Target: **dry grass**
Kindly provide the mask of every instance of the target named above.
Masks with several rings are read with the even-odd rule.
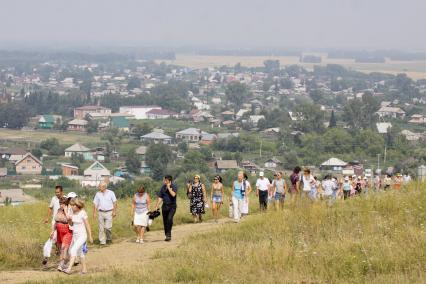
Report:
[[[77,142],[86,143],[100,143],[100,138],[99,134],[93,135],[89,135],[85,133],[69,132],[46,131],[40,130],[33,131],[25,130],[0,129],[0,139],[3,140],[18,142],[33,142],[37,143],[49,138],[56,138],[63,144],[72,144]]]
[[[230,224],[214,231],[189,238],[177,249],[160,253],[150,262],[137,267],[118,268],[101,276],[89,276],[84,278],[84,283],[139,283],[142,278],[144,282],[167,283],[179,282],[186,283],[373,283],[422,283],[426,276],[426,188],[425,184],[412,185],[404,190],[377,194],[341,202],[330,208],[321,203],[300,202],[287,207],[285,212],[272,212],[251,217],[241,224]],[[66,283],[81,283],[82,278],[78,276],[67,278]],[[65,282],[65,280],[55,280],[55,282]]]
[[[270,59],[279,60],[282,66],[293,65],[295,64],[300,65],[308,69],[312,69],[314,64],[304,63],[299,63],[299,57],[295,56],[209,56],[199,55],[177,54],[175,60],[169,60],[164,62],[195,68],[203,68],[226,65],[229,66],[233,66],[238,63],[248,67],[256,67],[263,66],[263,61]],[[325,54],[320,54],[323,60],[320,65],[333,64],[337,64],[363,72],[380,72],[392,74],[405,73],[413,79],[422,79],[426,78],[426,61],[391,61],[389,60],[385,63],[357,63],[351,59],[337,59],[327,58]]]

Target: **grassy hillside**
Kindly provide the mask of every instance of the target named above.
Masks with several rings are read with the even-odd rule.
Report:
[[[85,283],[115,283],[119,282],[138,283],[142,278],[144,282],[165,283],[173,282],[214,283],[405,283],[422,283],[426,276],[426,188],[425,184],[413,185],[399,192],[393,191],[337,203],[334,207],[330,208],[321,203],[300,202],[288,207],[284,212],[272,212],[265,214],[252,216],[240,224],[226,224],[220,229],[190,238],[177,249],[158,254],[151,262],[137,267],[121,267],[101,276],[85,276]],[[67,283],[80,283],[80,276],[74,276],[67,279]]]

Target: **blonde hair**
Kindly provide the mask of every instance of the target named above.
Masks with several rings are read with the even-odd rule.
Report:
[[[70,203],[71,205],[75,205],[76,206],[80,209],[83,209],[85,206],[85,204],[83,200],[77,197],[77,198],[72,199]]]

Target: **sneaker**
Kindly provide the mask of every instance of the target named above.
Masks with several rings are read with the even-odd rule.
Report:
[[[144,243],[143,239],[140,239],[139,243],[142,244]]]
[[[42,265],[46,266],[47,265],[48,259],[46,258],[44,258],[42,262]]]
[[[171,241],[171,237],[169,236],[168,235],[165,239],[166,243],[167,242]]]
[[[71,270],[67,269],[64,269],[62,272],[68,275],[72,274],[71,273]]]
[[[63,269],[62,265],[60,265],[57,267],[57,271],[62,272],[63,272],[64,268]]]

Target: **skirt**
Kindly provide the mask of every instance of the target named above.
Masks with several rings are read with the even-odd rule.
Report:
[[[134,218],[133,222],[134,226],[139,226],[146,227],[148,226],[148,222],[149,216],[148,218],[147,212],[140,213],[136,213],[135,211]]]
[[[70,229],[68,224],[58,223],[56,223],[57,239],[57,244],[61,246],[68,247],[71,245],[72,239],[72,232]]]

